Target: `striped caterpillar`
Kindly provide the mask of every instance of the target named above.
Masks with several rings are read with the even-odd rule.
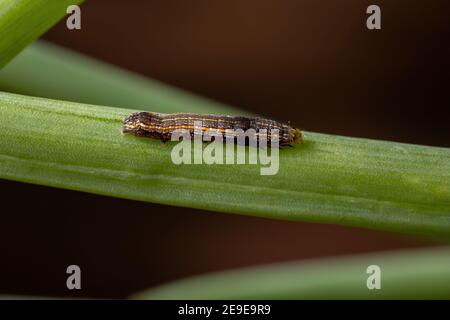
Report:
[[[267,132],[267,139],[270,140],[271,136],[271,130],[278,130],[279,146],[302,143],[302,134],[300,129],[273,120],[256,117],[249,117],[218,115],[201,115],[185,113],[165,114],[160,114],[149,112],[135,112],[126,118],[123,123],[123,132],[133,134],[137,136],[142,136],[169,141],[174,130],[181,129],[189,130],[192,137],[194,134],[194,130],[201,130],[201,132],[205,132],[209,130],[214,130],[226,135],[229,130],[236,130],[240,129],[244,131],[251,129],[255,130],[257,136],[259,132]],[[200,121],[202,126],[195,125]]]

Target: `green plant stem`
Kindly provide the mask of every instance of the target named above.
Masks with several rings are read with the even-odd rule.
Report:
[[[280,150],[280,169],[276,176],[261,176],[259,165],[176,165],[171,162],[172,143],[164,145],[159,141],[121,134],[121,123],[131,110],[66,102],[0,93],[0,178],[8,179],[137,200],[270,218],[331,223],[421,234],[450,235],[450,149],[342,137],[305,132],[304,144]]]
[[[7,64],[7,63],[30,43],[35,40],[64,16],[69,5],[80,4],[83,0],[2,0],[0,3],[0,68]]]
[[[450,248],[435,248],[424,250],[412,250],[387,253],[335,258],[323,258],[314,260],[253,267],[217,273],[179,280],[138,294],[133,297],[139,299],[450,299]],[[368,289],[367,280],[374,272],[367,274],[367,267],[376,264],[380,269],[380,280],[381,289]]]
[[[0,72],[0,90],[22,94],[93,104],[169,113],[188,111],[198,113],[241,115],[246,113],[233,107],[182,91],[165,84],[107,64],[72,51],[46,42],[39,41],[25,50],[19,55]]]

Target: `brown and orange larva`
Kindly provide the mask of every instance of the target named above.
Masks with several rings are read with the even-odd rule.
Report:
[[[165,114],[159,114],[151,112],[134,112],[123,121],[123,133],[131,133],[137,136],[142,136],[159,139],[166,141],[170,140],[174,130],[179,129],[188,129],[192,137],[194,134],[194,128],[203,132],[211,129],[224,133],[228,130],[234,130],[241,129],[245,131],[249,129],[253,129],[257,132],[263,130],[267,130],[270,140],[270,130],[277,129],[279,133],[279,146],[302,143],[302,134],[300,129],[273,120],[256,117],[246,117],[219,115],[202,115],[185,113]],[[194,127],[194,121],[201,121],[201,127]]]

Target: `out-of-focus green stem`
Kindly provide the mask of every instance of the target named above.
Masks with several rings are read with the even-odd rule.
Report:
[[[450,299],[450,248],[439,248],[437,249],[401,251],[388,253],[334,258],[325,258],[308,261],[260,266],[217,273],[179,280],[138,294],[133,297],[139,299]],[[371,287],[380,284],[380,289],[370,289],[367,285],[368,279]],[[372,269],[367,270],[369,266],[377,266]]]
[[[52,26],[65,15],[69,5],[74,5],[79,4],[84,0],[2,0],[0,3],[0,69],[5,65],[15,56],[29,44],[35,40]]]
[[[237,109],[181,90],[104,63],[64,48],[40,41],[27,48],[0,72],[0,90],[29,95],[86,103],[152,111],[165,113],[182,112],[221,114],[246,114]]]

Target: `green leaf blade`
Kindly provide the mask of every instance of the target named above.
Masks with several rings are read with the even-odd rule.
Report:
[[[450,236],[450,150],[445,148],[428,147],[327,135],[305,132],[305,144],[280,150],[280,166],[278,174],[271,176],[260,176],[260,165],[174,165],[171,160],[172,143],[165,145],[159,141],[121,134],[121,125],[130,110],[27,97],[3,93],[0,96],[0,124],[2,128],[0,147],[0,174],[1,178],[150,202],[271,218],[349,225],[377,229],[422,234]]]

